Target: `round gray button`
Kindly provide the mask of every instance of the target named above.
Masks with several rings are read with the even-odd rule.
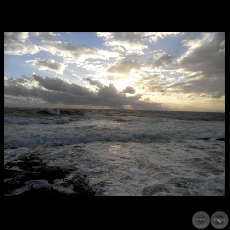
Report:
[[[206,212],[200,211],[198,212],[197,212],[193,215],[192,220],[193,225],[197,228],[199,229],[203,229],[207,227],[208,226],[210,222],[210,218],[208,214]]]
[[[227,217],[226,213],[219,211],[217,212],[216,212],[212,215],[211,220],[211,222],[212,226],[216,228],[217,229],[222,229],[227,226],[228,222],[228,215]]]

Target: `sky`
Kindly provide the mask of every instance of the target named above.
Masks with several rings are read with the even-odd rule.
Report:
[[[221,112],[225,112],[225,32],[4,32],[4,106],[11,107],[18,107],[102,109],[126,109],[149,110],[180,111]]]

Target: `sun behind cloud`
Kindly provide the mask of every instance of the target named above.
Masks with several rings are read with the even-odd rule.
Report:
[[[16,99],[10,96],[28,97],[23,102],[24,104],[36,95],[41,99],[50,103],[61,103],[72,106],[81,105],[88,106],[89,101],[92,106],[105,106],[119,108],[123,105],[130,105],[134,108],[146,109],[157,108],[165,110],[183,110],[202,111],[225,111],[225,32],[111,32],[107,33],[81,32],[73,32],[69,34],[65,32],[4,32],[4,76],[9,80],[4,88],[4,94],[9,102]],[[63,87],[61,91],[54,87],[51,98],[48,95],[47,91],[42,92],[40,88],[36,88],[32,93],[31,86],[25,80],[31,81],[31,73],[40,77],[35,79],[34,85],[39,84],[59,84]],[[103,102],[98,101],[97,95],[103,95]],[[79,94],[87,94],[87,97],[75,97]],[[108,100],[107,96],[113,97],[115,101]],[[54,86],[49,85],[50,90]],[[94,99],[90,100],[90,94]]]

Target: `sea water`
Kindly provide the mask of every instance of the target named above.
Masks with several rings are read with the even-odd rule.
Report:
[[[61,166],[74,168],[72,173],[83,173],[87,176],[89,184],[95,187],[98,195],[113,196],[225,196],[225,113],[197,112],[159,111],[135,110],[91,110],[28,108],[4,108],[4,147],[4,163],[23,155],[37,153],[46,164],[52,166]]]

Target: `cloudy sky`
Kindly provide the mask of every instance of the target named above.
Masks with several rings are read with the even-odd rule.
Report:
[[[104,108],[166,110],[225,112],[225,32],[220,32],[4,32],[4,106],[75,108]]]

